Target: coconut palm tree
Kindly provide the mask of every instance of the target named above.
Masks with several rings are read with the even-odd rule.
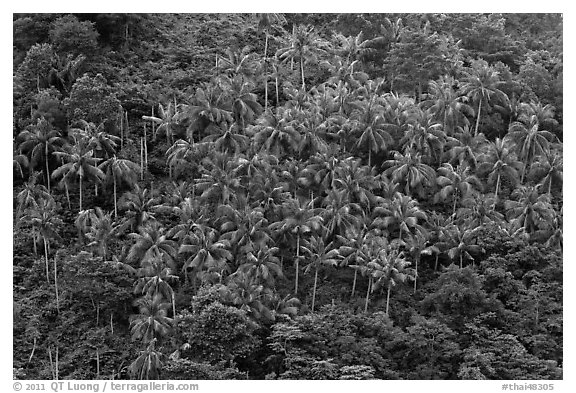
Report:
[[[159,374],[162,364],[160,359],[162,354],[154,349],[156,339],[153,339],[148,345],[145,351],[141,351],[137,359],[130,365],[129,370],[130,374],[133,379],[144,380],[150,380],[159,379]]]
[[[223,296],[226,301],[231,303],[246,311],[248,315],[256,321],[264,320],[273,321],[273,316],[271,311],[267,306],[271,304],[273,297],[273,291],[260,283],[253,277],[241,272],[235,272],[230,278]]]
[[[350,202],[345,191],[343,190],[329,190],[322,203],[323,209],[321,213],[326,231],[326,236],[324,237],[328,240],[333,240],[336,235],[346,236],[351,228],[353,228],[357,226],[359,222],[357,214],[361,212],[362,210],[358,204]]]
[[[389,125],[382,115],[383,109],[377,99],[378,96],[374,95],[367,101],[363,101],[359,103],[359,109],[354,112],[357,126],[354,132],[359,135],[358,139],[355,145],[356,149],[368,149],[368,166],[372,167],[372,152],[377,153],[381,151],[388,151],[394,142],[393,138],[388,131]]]
[[[459,198],[463,199],[472,194],[482,190],[482,184],[478,177],[471,173],[470,167],[461,165],[455,168],[454,169],[450,163],[445,163],[438,170],[439,175],[436,181],[440,189],[433,199],[436,203],[440,200],[446,200],[451,194],[453,201],[453,215],[456,215],[456,206]]]
[[[406,242],[405,247],[408,253],[411,257],[414,262],[414,293],[416,293],[417,288],[418,268],[420,260],[422,255],[428,255],[437,254],[441,251],[434,245],[429,245],[430,239],[430,235],[427,231],[423,230],[417,230],[414,234],[409,237]]]
[[[230,104],[229,110],[234,120],[239,126],[241,130],[245,130],[247,123],[250,124],[263,112],[262,106],[257,101],[257,96],[253,93],[254,87],[252,83],[244,80],[241,76],[236,76],[232,78],[223,77],[219,79],[224,91],[226,91]]]
[[[284,40],[284,47],[279,49],[276,54],[280,60],[297,60],[299,63],[302,90],[306,90],[304,65],[307,63],[317,63],[319,55],[327,50],[327,45],[314,30],[315,27],[300,25],[295,27],[294,32],[289,38]]]
[[[518,183],[519,177],[518,173],[522,168],[522,163],[517,160],[514,154],[510,150],[506,139],[496,138],[495,142],[489,142],[484,152],[478,157],[481,162],[479,168],[479,172],[488,174],[488,184],[491,185],[495,184],[495,202],[496,204],[500,188],[502,179],[507,179],[514,186]]]
[[[375,207],[373,211],[374,220],[373,225],[385,229],[390,233],[394,232],[398,229],[398,240],[403,243],[403,234],[410,235],[412,230],[419,230],[421,226],[417,220],[426,221],[428,216],[419,208],[417,201],[406,195],[398,194],[391,201],[387,201],[382,205]]]
[[[304,272],[307,273],[314,268],[314,282],[311,311],[314,312],[319,269],[323,266],[337,266],[339,259],[338,249],[335,249],[333,243],[325,244],[324,238],[321,236],[313,236],[308,240],[304,240],[302,248],[302,251],[310,257],[310,262],[306,267]]]
[[[274,223],[269,226],[270,230],[274,232],[285,233],[291,233],[296,235],[296,246],[295,269],[296,273],[295,280],[295,288],[294,293],[298,294],[300,251],[301,247],[300,240],[306,235],[319,230],[322,224],[323,220],[316,209],[312,209],[302,205],[299,199],[290,199],[284,204],[285,213],[283,219]]]
[[[441,156],[446,140],[446,135],[442,128],[442,124],[438,123],[434,118],[431,111],[425,111],[417,107],[414,107],[407,111],[407,129],[404,135],[400,141],[404,151],[415,151],[425,156],[427,163],[440,162]]]
[[[515,147],[517,155],[520,160],[524,160],[524,169],[522,173],[520,182],[522,183],[526,174],[530,171],[531,163],[534,162],[537,156],[546,153],[550,148],[550,142],[556,141],[556,137],[549,131],[540,129],[537,116],[533,114],[528,123],[514,122],[510,127],[509,132],[506,137]]]
[[[175,307],[175,300],[174,291],[169,282],[172,281],[178,282],[178,276],[174,275],[174,269],[169,265],[173,265],[171,261],[165,262],[165,257],[162,255],[154,258],[144,260],[141,267],[136,272],[139,277],[135,284],[134,293],[140,295],[148,295],[153,298],[159,294],[165,299],[170,299],[172,304],[173,318],[176,318]]]
[[[52,173],[52,178],[56,179],[62,175],[62,182],[70,183],[77,178],[79,182],[79,211],[83,210],[82,198],[83,194],[83,183],[85,179],[89,181],[92,180],[98,182],[102,182],[105,178],[105,173],[96,165],[101,159],[93,157],[95,151],[90,147],[88,138],[79,136],[75,144],[70,147],[68,151],[56,152],[55,155],[67,162],[58,168]]]
[[[158,116],[142,116],[142,120],[150,121],[158,125],[156,129],[157,134],[162,132],[166,134],[166,140],[169,146],[172,145],[172,138],[175,130],[179,124],[180,116],[178,109],[178,105],[176,102],[176,97],[173,102],[168,102],[165,109],[161,102],[158,105]]]
[[[266,284],[269,288],[274,286],[275,278],[279,278],[283,277],[282,271],[279,265],[279,258],[275,254],[279,252],[278,247],[269,247],[263,244],[264,245],[257,245],[247,252],[244,258],[245,262],[237,270],[253,278],[258,282],[262,284]]]
[[[563,183],[563,157],[561,151],[549,150],[551,151],[545,151],[531,167],[531,174],[534,179],[538,179],[538,184],[547,190],[549,196],[552,197],[552,187],[553,183],[561,186]]]
[[[136,184],[138,175],[140,171],[140,166],[128,159],[117,158],[115,155],[100,164],[99,167],[105,175],[107,179],[112,179],[113,185],[114,211],[114,217],[117,218],[118,214],[117,203],[118,205],[117,190],[118,186],[124,183],[131,185]]]
[[[491,67],[484,61],[479,61],[474,63],[470,71],[464,71],[464,82],[461,88],[461,93],[477,104],[478,106],[476,123],[474,131],[474,137],[478,134],[480,119],[482,112],[482,108],[483,104],[488,105],[493,102],[508,102],[508,98],[506,94],[498,88],[502,84],[498,72]]]
[[[456,225],[447,226],[445,233],[447,246],[447,253],[449,258],[453,261],[459,260],[460,268],[463,268],[463,260],[465,259],[474,261],[472,254],[482,252],[482,247],[472,243],[476,237],[478,228],[460,226]]]
[[[173,320],[167,316],[167,310],[171,305],[165,302],[161,294],[157,294],[156,296],[152,297],[148,295],[138,298],[135,303],[139,310],[139,314],[131,316],[130,321],[130,329],[133,340],[141,340],[145,343],[149,343],[155,340],[160,340],[170,332]]]
[[[264,110],[267,111],[268,107],[268,77],[269,77],[267,68],[268,64],[268,47],[270,32],[277,25],[282,25],[286,24],[286,19],[282,14],[276,13],[260,13],[262,14],[257,14],[258,18],[258,28],[260,31],[264,31],[265,37],[265,41],[263,61],[264,68],[263,69],[264,81],[265,95],[264,99],[265,105]]]
[[[52,199],[39,199],[37,205],[29,208],[25,210],[22,222],[30,226],[33,237],[34,245],[38,238],[42,238],[44,248],[44,252],[46,272],[46,279],[49,284],[49,261],[48,259],[49,241],[53,239],[57,240],[61,239],[57,231],[58,226],[62,225],[62,221],[58,216]]]
[[[389,314],[389,306],[391,289],[399,284],[404,282],[408,279],[415,279],[413,271],[409,267],[411,263],[405,259],[403,253],[394,248],[390,249],[384,248],[378,252],[378,258],[368,263],[367,267],[371,273],[373,284],[371,292],[378,290],[382,285],[387,287],[386,307],[385,312],[388,317]]]
[[[483,133],[473,135],[468,126],[464,127],[458,127],[454,138],[449,139],[446,145],[448,158],[454,163],[455,161],[460,165],[466,164],[471,167],[472,170],[476,170],[478,155],[484,150],[485,146],[488,142]]]
[[[150,221],[139,228],[138,233],[132,233],[128,235],[134,242],[130,248],[125,261],[130,264],[134,264],[138,263],[141,265],[147,261],[159,258],[165,258],[170,261],[174,262],[177,253],[175,241],[167,239],[166,230],[161,224],[156,221]]]
[[[32,172],[36,169],[38,165],[44,165],[43,171],[44,171],[48,192],[50,192],[50,173],[49,162],[51,157],[55,152],[60,150],[65,144],[65,140],[61,137],[61,133],[53,128],[44,118],[40,118],[34,126],[31,126],[22,132],[18,138],[24,141],[18,146],[21,153],[27,156]]]
[[[86,237],[89,240],[88,247],[96,247],[98,254],[106,261],[108,257],[108,245],[110,241],[118,232],[119,226],[113,221],[111,213],[105,213],[99,206],[91,210],[90,224],[87,228]]]
[[[229,249],[229,241],[219,238],[217,233],[213,228],[197,225],[189,235],[185,238],[183,243],[179,248],[178,253],[184,256],[185,260],[183,268],[187,275],[193,273],[192,284],[195,290],[197,277],[203,280],[216,273],[221,281],[222,277],[222,272],[228,268],[225,265],[227,260],[232,260],[233,256]]]
[[[155,215],[158,210],[160,201],[155,192],[152,192],[146,188],[142,188],[137,184],[135,184],[133,190],[125,192],[120,199],[118,203],[118,209],[127,211],[126,218],[124,226],[130,226],[132,232],[138,231],[139,228],[150,220],[155,220]]]
[[[300,135],[288,119],[288,112],[284,107],[278,107],[275,114],[268,112],[258,119],[256,125],[250,130],[246,132],[254,138],[254,143],[263,150],[280,158],[284,155],[288,155],[297,152],[298,146],[300,139]]]
[[[37,208],[40,200],[50,200],[54,202],[51,195],[45,186],[36,183],[41,172],[35,172],[30,175],[28,181],[24,184],[24,188],[18,194],[16,199],[18,204],[16,214],[17,219],[23,214],[26,209],[33,208]]]
[[[213,130],[218,132],[209,135],[204,138],[203,142],[212,143],[214,148],[229,155],[233,153],[235,155],[245,150],[249,143],[249,138],[245,135],[239,134],[239,127],[235,124],[231,124],[228,126],[222,123],[219,127],[214,127]]]
[[[462,100],[462,97],[458,95],[457,86],[458,81],[451,76],[446,75],[440,77],[438,80],[429,82],[428,95],[428,99],[422,102],[422,106],[426,108],[432,113],[435,120],[440,121],[443,126],[445,132],[449,135],[453,134],[457,126],[461,126],[470,125],[466,116],[473,116],[474,112],[472,108]]]
[[[534,232],[539,228],[544,226],[551,220],[553,210],[550,201],[550,196],[547,194],[540,194],[539,190],[541,186],[522,186],[514,191],[510,197],[518,200],[509,200],[505,202],[507,217],[511,222],[513,230],[523,229],[528,235]]]
[[[435,171],[429,166],[423,163],[421,154],[413,151],[407,151],[403,154],[395,151],[393,159],[385,161],[383,165],[388,168],[383,173],[388,176],[391,175],[391,180],[404,185],[405,194],[410,195],[410,190],[419,189],[425,186],[431,186],[434,184],[436,177]]]

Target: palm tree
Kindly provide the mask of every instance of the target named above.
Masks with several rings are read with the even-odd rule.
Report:
[[[482,184],[478,177],[470,173],[470,167],[461,165],[454,169],[450,163],[444,163],[441,168],[438,169],[439,177],[436,179],[437,183],[441,188],[435,196],[434,200],[438,203],[438,200],[446,200],[451,194],[453,199],[453,215],[455,215],[458,198],[463,199],[471,194],[482,190]]]
[[[329,190],[325,199],[323,200],[322,205],[324,208],[321,213],[326,231],[326,240],[332,240],[337,235],[347,236],[349,230],[357,225],[359,221],[357,215],[362,210],[358,204],[350,202],[344,190]]]
[[[47,189],[50,193],[50,172],[49,163],[50,157],[64,145],[65,141],[61,136],[60,132],[52,128],[50,124],[43,118],[40,118],[35,125],[22,132],[18,137],[24,140],[19,146],[19,150],[28,157],[32,172],[40,163],[44,163],[44,169]]]
[[[61,239],[57,231],[57,227],[63,223],[56,213],[53,200],[49,199],[39,199],[37,205],[26,210],[22,219],[22,222],[26,223],[32,227],[32,231],[34,244],[36,243],[36,239],[41,237],[43,241],[47,282],[49,283],[49,262],[48,258],[49,242],[52,238],[57,240]]]
[[[343,245],[339,247],[338,252],[343,259],[340,264],[344,266],[351,266],[354,270],[354,275],[351,296],[352,299],[354,296],[357,280],[357,274],[359,270],[359,267],[365,267],[369,260],[369,249],[370,239],[368,234],[366,231],[366,227],[357,232],[356,236],[348,237],[337,236],[338,241]]]
[[[482,108],[482,104],[490,105],[491,101],[508,102],[508,96],[497,87],[501,84],[498,73],[484,61],[479,61],[474,63],[470,71],[464,71],[464,83],[461,89],[462,94],[466,95],[470,99],[478,104],[477,117],[474,134],[477,135],[478,131]]]
[[[430,163],[440,161],[441,155],[446,139],[446,135],[442,129],[442,125],[435,120],[431,111],[425,111],[417,107],[415,107],[407,111],[407,130],[400,141],[405,151],[409,150],[418,152],[428,158]]]
[[[369,211],[375,200],[375,196],[372,192],[380,185],[375,174],[374,169],[367,166],[362,166],[360,160],[346,159],[343,166],[339,168],[337,177],[333,182],[334,188],[343,190],[351,202],[359,203],[362,207],[364,211]]]
[[[119,226],[113,222],[111,213],[104,213],[100,207],[96,207],[95,209],[91,209],[90,226],[86,229],[89,229],[86,235],[87,239],[91,242],[88,245],[89,247],[96,246],[99,254],[105,261],[108,257],[108,243],[118,232]]]
[[[306,90],[305,80],[304,63],[318,62],[318,55],[323,52],[324,52],[327,47],[326,43],[322,40],[314,30],[315,27],[300,25],[295,27],[293,35],[287,40],[285,40],[285,47],[278,49],[277,56],[281,59],[285,60],[290,59],[299,61],[302,90]]]
[[[280,251],[277,247],[272,247],[270,248],[265,245],[257,245],[257,247],[247,252],[245,258],[245,262],[237,270],[249,276],[254,278],[256,282],[263,283],[271,287],[274,285],[274,278],[283,276],[278,257],[274,255]]]
[[[123,183],[127,183],[131,185],[136,183],[138,175],[140,171],[140,166],[128,159],[117,158],[115,155],[110,158],[99,165],[100,168],[108,179],[112,178],[113,184],[114,208],[114,217],[117,218],[117,187]]]
[[[286,19],[282,14],[274,13],[263,13],[258,15],[259,19],[258,24],[258,29],[264,32],[265,36],[264,57],[264,62],[263,60],[264,68],[263,72],[264,76],[265,97],[264,98],[265,106],[264,110],[267,111],[268,107],[268,69],[267,71],[268,55],[267,53],[268,49],[268,45],[270,34],[270,30],[277,24],[281,25],[286,24]]]
[[[391,291],[392,287],[404,282],[408,279],[415,279],[410,268],[409,270],[410,263],[406,260],[401,252],[394,248],[390,249],[384,248],[378,252],[378,258],[368,263],[367,267],[371,272],[371,276],[373,280],[372,292],[376,291],[381,286],[387,285],[386,307],[385,312],[388,317],[389,314],[389,304]]]
[[[231,124],[229,127],[222,124],[218,127],[214,127],[219,132],[207,136],[203,140],[203,142],[213,143],[214,148],[227,154],[237,154],[243,151],[249,143],[249,138],[245,135],[240,134],[237,124]]]
[[[255,54],[250,52],[250,47],[246,46],[239,51],[234,51],[228,48],[225,52],[226,56],[224,57],[218,57],[218,68],[222,68],[224,75],[219,77],[240,77],[243,79],[253,77],[258,70],[254,61]]]
[[[148,295],[153,298],[158,295],[160,295],[165,299],[170,299],[172,304],[173,318],[176,318],[175,307],[175,302],[174,291],[168,282],[173,281],[178,281],[178,276],[174,275],[172,267],[164,262],[165,258],[161,255],[152,259],[143,260],[142,267],[136,271],[139,278],[136,282],[134,292],[135,294],[144,295]]]
[[[167,310],[171,304],[164,302],[161,294],[158,294],[153,297],[149,295],[140,298],[135,301],[135,305],[139,308],[139,314],[131,316],[130,325],[132,340],[141,340],[145,343],[150,343],[155,339],[160,340],[167,335],[171,328],[173,320],[167,316]]]
[[[202,174],[200,179],[198,179],[195,185],[195,189],[201,192],[200,198],[205,201],[212,201],[217,200],[222,204],[229,204],[231,200],[235,200],[239,197],[238,192],[241,186],[240,180],[236,173],[238,160],[231,160],[226,154],[215,152],[207,159],[201,169]]]
[[[480,172],[488,173],[488,185],[495,184],[495,203],[497,202],[501,181],[504,178],[508,179],[514,187],[517,183],[519,178],[518,173],[522,168],[522,163],[516,160],[515,156],[510,150],[506,139],[497,138],[494,142],[488,144],[486,150],[479,158],[481,162],[479,169]]]
[[[232,275],[230,280],[227,285],[224,299],[229,302],[237,306],[241,309],[246,311],[248,315],[257,321],[264,319],[272,322],[273,318],[271,310],[267,307],[271,302],[273,298],[273,291],[257,282],[255,278],[241,272],[237,272]]]
[[[256,125],[248,132],[254,139],[254,143],[263,150],[280,158],[284,154],[290,154],[297,151],[300,135],[298,132],[288,120],[288,114],[286,109],[279,107],[275,114],[268,112],[258,119]]]
[[[148,345],[145,351],[141,351],[139,357],[129,366],[129,371],[133,379],[142,380],[148,380],[159,379],[159,371],[162,364],[160,360],[161,353],[156,351],[154,348],[156,341],[154,338]]]
[[[458,210],[456,217],[459,222],[466,222],[471,228],[483,226],[487,223],[491,222],[502,223],[504,222],[504,216],[499,212],[495,210],[496,198],[489,195],[476,194],[463,199],[461,203],[463,207]]]
[[[368,166],[372,167],[372,152],[376,153],[388,150],[394,142],[393,138],[388,131],[389,126],[384,118],[381,114],[383,110],[382,106],[376,101],[377,96],[375,95],[366,102],[362,102],[358,111],[353,112],[357,115],[356,121],[358,126],[355,132],[360,135],[356,144],[357,149],[367,148],[368,152]]]
[[[553,210],[550,201],[550,196],[547,194],[540,194],[539,191],[540,186],[521,186],[512,193],[512,197],[519,200],[509,200],[505,202],[506,211],[509,221],[510,219],[514,230],[522,229],[528,234],[533,233],[539,227],[541,227],[551,220]]]
[[[514,122],[510,127],[507,137],[514,145],[519,159],[524,160],[524,169],[520,180],[522,184],[525,174],[530,171],[531,164],[539,154],[543,154],[550,149],[550,142],[556,139],[554,135],[550,132],[545,130],[541,130],[536,115],[532,115],[528,123]]]
[[[553,182],[562,186],[563,180],[563,159],[561,151],[549,150],[551,151],[545,151],[532,166],[531,173],[534,178],[539,180],[538,184],[548,190],[548,195],[552,197],[552,188]]]
[[[224,264],[233,258],[232,253],[228,250],[229,246],[229,242],[223,239],[219,239],[217,233],[214,229],[208,227],[197,225],[189,235],[185,238],[183,243],[178,250],[178,254],[183,254],[185,259],[183,269],[187,275],[191,272],[194,274],[192,283],[195,289],[196,279],[199,275],[202,280],[204,276],[203,270],[207,269],[209,274],[216,272],[222,280],[222,271],[227,268]]]
[[[57,178],[62,176],[62,181],[66,183],[71,183],[77,177],[79,181],[79,211],[83,210],[82,200],[83,192],[83,183],[84,179],[100,182],[104,181],[105,175],[103,171],[96,165],[100,159],[93,157],[94,152],[89,145],[87,139],[81,136],[76,140],[76,144],[71,147],[68,152],[64,151],[54,153],[59,157],[67,161],[67,162],[55,170],[52,174],[52,178]]]
[[[464,126],[469,124],[466,115],[473,116],[474,110],[463,101],[461,96],[458,96],[456,87],[458,82],[451,76],[446,75],[441,77],[436,81],[430,81],[428,91],[428,99],[421,104],[428,109],[433,115],[435,120],[441,121],[445,132],[449,135],[453,134],[456,127],[460,125]]]
[[[16,218],[19,218],[26,209],[33,208],[38,208],[39,200],[51,200],[53,203],[53,198],[45,186],[36,183],[41,172],[36,172],[31,174],[28,180],[24,185],[24,188],[18,193],[17,198],[18,205],[16,214]]]
[[[230,102],[230,111],[236,123],[240,125],[240,129],[243,130],[246,128],[246,123],[251,123],[261,114],[263,110],[261,106],[257,101],[257,96],[253,93],[254,87],[252,83],[245,81],[241,76],[236,76],[232,79],[225,77],[221,78],[220,81],[223,85],[223,90],[226,91]]]
[[[319,268],[322,266],[335,266],[338,264],[339,254],[337,249],[333,248],[335,244],[331,243],[326,245],[323,237],[319,236],[312,236],[310,240],[305,240],[302,249],[311,259],[304,272],[308,273],[313,267],[315,271],[312,304],[311,309],[314,313],[318,276]]]
[[[410,190],[416,188],[421,188],[426,185],[430,186],[435,183],[436,176],[435,171],[429,166],[423,163],[422,162],[421,154],[411,151],[406,151],[403,155],[395,150],[393,159],[384,162],[384,166],[388,167],[383,173],[387,175],[392,175],[392,181],[399,183],[404,184],[405,193],[410,196]]]
[[[168,102],[165,109],[161,102],[158,105],[158,116],[142,116],[142,119],[145,120],[150,121],[158,125],[156,129],[157,133],[163,132],[166,134],[166,138],[168,145],[171,145],[172,143],[171,139],[178,124],[180,119],[180,115],[178,111],[178,106],[176,102],[176,98],[174,98],[174,102]]]
[[[146,188],[142,188],[136,183],[132,191],[125,192],[118,202],[118,207],[122,210],[126,210],[128,213],[126,218],[125,225],[129,225],[132,232],[136,231],[149,220],[155,220],[155,215],[159,206],[159,198],[157,198],[155,193]]]
[[[417,220],[427,221],[427,216],[419,207],[417,201],[406,195],[397,194],[391,201],[387,201],[383,205],[375,207],[373,211],[374,220],[373,225],[376,227],[382,227],[390,232],[398,228],[398,241],[403,242],[403,233],[411,234],[411,229],[420,230],[420,225]]]
[[[445,235],[446,235],[447,251],[448,256],[452,261],[459,260],[460,269],[462,268],[464,259],[472,260],[474,263],[474,258],[470,253],[478,253],[482,251],[481,247],[472,243],[476,236],[478,227],[474,228],[467,228],[455,225],[452,225],[446,228]]]
[[[427,231],[423,230],[418,230],[414,235],[410,236],[407,240],[405,247],[408,252],[412,258],[414,262],[415,269],[414,280],[414,292],[415,294],[417,289],[418,267],[419,263],[422,255],[426,255],[437,254],[441,251],[434,245],[428,245],[430,240],[430,235]]]
[[[277,231],[283,233],[289,232],[296,235],[296,248],[295,269],[296,273],[295,280],[295,288],[294,292],[297,296],[298,288],[298,284],[300,253],[300,241],[302,237],[314,231],[319,231],[323,220],[316,209],[311,209],[302,205],[299,199],[289,199],[285,205],[285,214],[283,219],[272,224],[269,227],[271,231]]]
[[[132,264],[139,263],[141,264],[147,261],[165,257],[171,261],[174,261],[176,257],[176,245],[174,241],[167,238],[166,231],[157,221],[152,221],[139,228],[138,233],[131,233],[129,236],[134,242],[130,249],[126,258],[127,263]]]
[[[472,170],[475,170],[477,166],[477,157],[487,143],[487,141],[483,133],[473,135],[468,126],[462,127],[457,127],[457,132],[454,138],[450,138],[447,144],[448,152],[450,159],[457,162],[461,165],[466,164],[470,166]]]

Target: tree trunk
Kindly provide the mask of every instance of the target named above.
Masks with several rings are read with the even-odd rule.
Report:
[[[173,318],[177,317],[176,316],[175,307],[175,299],[174,292],[173,289],[171,294],[172,302],[172,306],[173,314]]]
[[[143,180],[144,168],[144,157],[143,142],[141,137],[140,142],[140,157],[141,167],[140,165],[141,171],[141,180]]]
[[[372,151],[369,145],[369,158],[368,156],[369,160],[368,165],[370,169],[372,167],[371,162],[371,151]]]
[[[455,217],[456,213],[457,197],[458,196],[457,193],[458,192],[457,189],[454,191],[453,200],[454,198],[453,207],[453,214]]]
[[[436,272],[438,267],[439,253],[436,253],[435,259],[435,263],[434,270]]]
[[[303,58],[301,55],[300,60],[300,66],[301,74],[302,88],[305,92],[306,89],[305,84],[304,73]]]
[[[51,189],[50,184],[49,164],[48,155],[48,145],[46,142],[45,149],[45,163],[47,188],[49,193]]]
[[[110,320],[111,334],[114,335],[113,319],[113,313],[111,313],[110,316]]]
[[[55,370],[52,357],[51,347],[48,347],[48,354],[49,356],[50,366],[52,374],[52,378],[55,380],[57,379],[56,376]]]
[[[264,79],[265,95],[264,99],[265,107],[264,105],[265,112],[267,111],[268,101],[268,87],[267,80],[268,82],[267,65],[267,57],[268,39],[269,39],[267,30],[266,32],[265,30],[265,38],[264,59]]]
[[[47,281],[49,284],[49,269],[48,254],[48,250],[47,241],[44,235],[42,237],[44,245],[45,258],[46,276]]]
[[[65,180],[64,182],[65,190],[68,206],[69,210],[71,210],[71,203],[70,198],[68,185],[67,184]]]
[[[296,266],[295,279],[295,295],[297,295],[298,289],[299,266],[299,249],[300,239],[300,235],[298,232],[297,238],[297,242],[296,259],[295,268]]]
[[[387,295],[386,304],[386,312],[385,310],[386,316],[389,316],[389,304],[391,289],[391,282],[389,282],[388,285]]]
[[[354,296],[355,290],[357,279],[357,269],[354,269],[354,276],[352,289],[351,298],[351,300]]]
[[[313,292],[312,307],[312,312],[314,312],[315,304],[315,299],[317,286],[318,270],[318,265],[316,268],[314,282]]]
[[[368,287],[366,295],[365,304],[364,312],[367,312],[369,300],[369,296],[371,288],[372,283],[372,279],[373,278],[369,277]]]
[[[35,336],[33,339],[33,347],[28,361],[28,365],[30,363],[32,359],[35,352],[36,347],[37,343],[37,339]]]
[[[57,310],[58,314],[60,313],[59,302],[58,286],[57,277],[57,261],[56,254],[54,257],[53,263],[54,265],[54,281],[56,300]]]
[[[415,270],[414,287],[414,294],[416,293],[417,287],[418,269],[419,259],[421,258],[417,257],[415,259]]]
[[[122,113],[120,116],[120,139],[121,150],[123,149],[124,133],[124,117]]]
[[[463,266],[463,256],[461,252],[460,255],[460,259],[459,257],[460,263],[460,267],[462,270]]]
[[[83,176],[79,176],[79,210],[82,211],[82,180]]]
[[[275,82],[276,100],[276,106],[280,105],[279,104],[279,83],[278,78],[279,77],[275,76]]]
[[[115,219],[117,219],[117,183],[115,174],[113,172],[113,182],[114,200],[114,211]]]
[[[100,364],[99,351],[97,347],[96,349],[96,358],[97,374],[96,379],[100,379]]]
[[[494,209],[498,200],[498,196],[500,184],[500,174],[498,174],[497,177],[496,187],[495,194],[495,200]]]
[[[483,101],[481,98],[479,105],[478,113],[477,118],[474,135],[475,136],[477,135],[479,127],[479,123],[481,114],[482,102]]]

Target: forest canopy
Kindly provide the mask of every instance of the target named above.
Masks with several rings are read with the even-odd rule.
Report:
[[[13,348],[14,379],[492,379],[555,380],[563,377],[563,17],[559,14],[13,14]]]

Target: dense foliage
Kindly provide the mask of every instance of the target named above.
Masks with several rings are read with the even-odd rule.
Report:
[[[14,14],[14,168],[14,376],[35,379],[561,379],[563,360],[562,286],[563,176],[562,147],[562,16],[554,14],[258,14],[181,15],[100,14]]]

